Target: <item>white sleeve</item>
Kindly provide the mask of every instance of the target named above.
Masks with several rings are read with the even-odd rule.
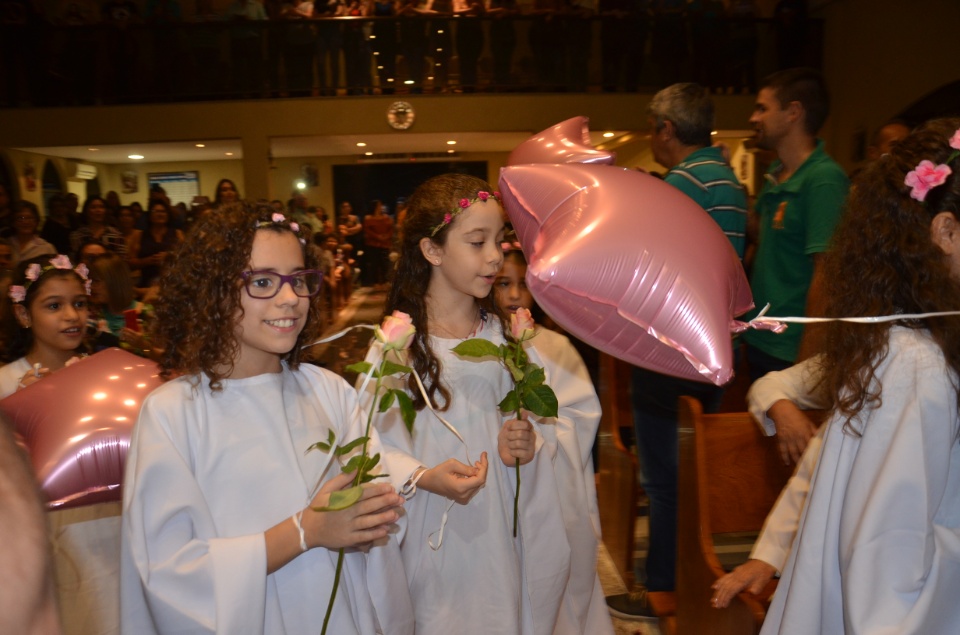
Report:
[[[816,388],[820,378],[820,357],[813,357],[782,371],[771,372],[754,382],[747,393],[748,410],[768,437],[776,434],[775,424],[766,414],[776,401],[783,399],[791,401],[800,409],[819,409],[827,406]]]
[[[824,423],[808,444],[795,471],[765,521],[763,529],[751,551],[750,558],[764,561],[773,566],[778,572],[782,572],[798,529],[800,517],[810,488],[810,480],[819,457],[824,432],[828,427]]]
[[[266,592],[266,548],[263,533],[229,538],[220,537],[190,465],[190,448],[179,446],[163,413],[152,407],[154,403],[149,397],[144,404],[131,444],[125,473],[121,559],[121,631],[131,633],[174,632],[256,634],[263,630]]]

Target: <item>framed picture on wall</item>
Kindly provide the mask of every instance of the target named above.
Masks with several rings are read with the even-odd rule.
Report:
[[[123,193],[137,193],[139,189],[138,186],[138,172],[135,170],[129,169],[121,172],[121,185]]]

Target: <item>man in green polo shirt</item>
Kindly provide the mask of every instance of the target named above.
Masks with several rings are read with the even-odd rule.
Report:
[[[775,151],[778,157],[765,176],[765,183],[756,200],[755,213],[759,228],[759,241],[751,277],[751,287],[757,308],[746,317],[751,318],[767,303],[771,305],[768,316],[818,316],[823,314],[824,300],[820,291],[819,274],[821,254],[827,250],[844,205],[850,183],[840,166],[824,152],[823,141],[816,136],[829,114],[829,97],[821,74],[811,69],[788,69],[766,77],[758,94],[750,121],[756,132],[756,143],[761,148]],[[815,353],[817,345],[817,329],[808,327],[806,337],[803,325],[791,324],[783,334],[752,330],[744,333],[751,379],[755,380],[770,371],[784,369]]]

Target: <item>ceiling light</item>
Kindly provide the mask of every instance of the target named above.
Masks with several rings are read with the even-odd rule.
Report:
[[[128,155],[128,158],[134,160],[140,160],[145,159],[143,155],[136,154],[135,154]]]
[[[364,155],[369,156],[373,156],[374,153],[372,151],[368,151],[364,153],[366,154]]]
[[[412,85],[415,83],[414,80],[405,80],[404,83],[408,85]]]
[[[201,143],[198,143],[194,145],[198,148],[202,148],[206,147],[205,144]]]
[[[90,147],[92,148],[88,148],[88,151],[95,152],[101,150],[98,148]]]
[[[447,145],[456,145],[457,143],[457,141],[453,140],[449,140],[445,143],[447,143]]]
[[[718,131],[714,130],[716,131],[712,131],[711,134],[712,135],[714,136],[718,134]]]
[[[454,154],[456,151],[452,149],[451,149],[447,151],[449,155],[450,154]]]
[[[359,142],[355,145],[357,145],[357,147],[366,147],[367,144],[364,142]]]
[[[298,190],[302,190],[306,189],[306,183],[303,181],[297,181],[296,183],[296,187]]]
[[[606,132],[602,134],[604,138],[610,138],[616,135],[615,134],[614,132]]]
[[[228,156],[233,156],[234,153],[232,152],[225,152],[225,155]]]

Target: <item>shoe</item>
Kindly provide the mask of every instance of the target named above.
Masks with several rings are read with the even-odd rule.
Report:
[[[636,591],[606,597],[609,613],[613,616],[623,619],[654,619],[658,618],[649,601],[648,592],[644,587]]]

